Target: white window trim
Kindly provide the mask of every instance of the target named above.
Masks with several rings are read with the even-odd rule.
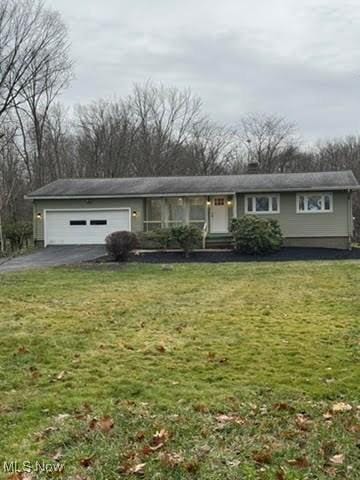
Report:
[[[296,198],[296,213],[299,214],[322,214],[333,213],[333,193],[331,192],[303,192],[301,193],[297,193]],[[305,205],[307,202],[306,203],[306,198],[307,196],[311,196],[314,195],[321,195],[322,199],[322,209],[320,210],[300,210],[300,197],[303,196],[305,197]],[[330,209],[325,211],[324,207],[325,201],[324,203],[324,198],[325,196],[329,196],[330,200]]]
[[[254,195],[245,195],[245,212],[246,214],[259,215],[274,215],[280,214],[280,194],[258,194]],[[263,211],[259,212],[255,210],[256,206],[256,198],[258,198],[259,197],[265,197],[269,198],[269,204],[272,209],[272,201],[271,199],[275,197],[277,198],[277,203],[278,209],[276,210]],[[248,208],[248,201],[249,197],[252,201],[253,211],[249,211]]]

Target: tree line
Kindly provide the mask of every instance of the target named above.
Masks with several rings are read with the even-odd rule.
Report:
[[[134,86],[129,96],[113,100],[97,100],[70,110],[59,103],[58,97],[70,84],[73,73],[66,26],[58,13],[37,0],[0,0],[0,244],[2,224],[20,222],[30,218],[30,205],[22,199],[24,194],[49,182],[64,177],[113,177],[236,174],[245,173],[249,162],[257,162],[261,173],[319,171],[351,169],[360,179],[360,135],[320,142],[310,147],[303,145],[296,125],[277,115],[261,114],[247,114],[240,117],[235,126],[221,125],[205,114],[201,100],[188,89],[183,90],[149,82]],[[356,195],[354,205],[357,233],[360,238],[360,197]]]

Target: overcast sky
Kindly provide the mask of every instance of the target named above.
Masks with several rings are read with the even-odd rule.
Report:
[[[144,82],[149,79],[178,87],[189,87],[203,99],[205,110],[220,122],[235,123],[245,112],[266,112],[281,115],[297,123],[305,141],[360,132],[360,0],[47,0],[48,4],[60,11],[69,28],[76,78],[62,98],[68,104],[89,102],[94,99],[128,95],[134,82]]]

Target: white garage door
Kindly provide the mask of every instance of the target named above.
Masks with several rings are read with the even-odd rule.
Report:
[[[102,210],[95,210],[75,210],[71,211],[67,210],[46,211],[45,220],[45,245],[60,245],[83,244],[103,244],[107,235],[115,231],[130,230],[130,209]]]

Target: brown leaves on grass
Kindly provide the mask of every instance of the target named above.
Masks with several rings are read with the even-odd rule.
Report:
[[[345,455],[343,454],[337,454],[333,456],[329,459],[329,462],[333,465],[341,465],[343,464],[345,459]]]
[[[87,468],[91,467],[93,464],[94,457],[92,456],[90,457],[86,457],[80,460],[80,462],[79,462],[82,467]]]
[[[163,447],[170,437],[170,435],[168,431],[164,429],[160,429],[162,430],[156,432],[152,438],[151,442],[150,443],[150,449],[154,451],[159,449]]]
[[[272,407],[274,410],[281,411],[287,411],[291,413],[295,412],[295,408],[290,405],[284,402],[280,402],[272,405]]]
[[[114,422],[112,418],[109,416],[105,416],[99,419],[95,418],[94,418],[90,421],[89,425],[89,429],[91,430],[95,430],[99,431],[103,433],[108,433],[112,430],[114,426]]]
[[[65,371],[61,371],[56,377],[56,379],[60,381],[61,380],[63,380],[65,375]]]
[[[167,453],[161,453],[159,457],[162,464],[167,467],[170,468],[174,468],[184,463],[185,459],[184,458],[181,454],[169,452],[165,452]]]
[[[272,455],[271,451],[267,450],[263,450],[261,451],[257,451],[252,453],[252,457],[255,462],[259,464],[263,464],[268,465],[272,463]]]
[[[32,474],[31,473],[23,472],[17,472],[19,473],[15,473],[7,477],[8,479],[9,480],[32,480],[33,478]]]
[[[53,427],[49,427],[47,428],[41,432],[36,433],[34,436],[37,441],[44,439],[50,436],[50,435],[58,430],[58,428]]]
[[[143,476],[145,473],[145,469],[146,463],[141,463],[138,461],[134,461],[136,462],[126,463],[119,467],[119,473],[122,475],[128,476],[133,475]]]
[[[30,366],[29,369],[31,378],[34,380],[38,379],[41,375],[41,374],[37,368],[33,366]]]
[[[218,423],[218,427],[222,428],[227,424],[229,424],[244,425],[246,421],[244,418],[238,415],[234,414],[227,414],[229,415],[224,414],[220,414],[215,417],[215,418]]]
[[[24,346],[20,346],[17,351],[17,354],[22,355],[29,353],[30,353],[28,349]]]
[[[218,357],[216,353],[214,352],[208,352],[207,361],[211,363],[216,363],[223,364],[228,362],[228,359],[225,357]]]
[[[63,454],[61,449],[57,451],[52,457],[52,459],[56,462],[60,462],[63,457]]]
[[[291,460],[288,461],[289,465],[293,466],[299,469],[306,469],[310,467],[310,464],[307,458],[305,457],[298,457],[298,458]]]
[[[348,429],[351,433],[360,433],[360,424],[353,424],[355,425],[351,425]]]
[[[348,412],[352,410],[352,406],[350,404],[343,402],[339,402],[332,405],[331,410],[334,413],[341,413]]]
[[[166,353],[167,350],[165,346],[166,345],[160,344],[155,347],[158,352],[162,354]]]
[[[295,421],[297,428],[301,430],[302,431],[310,431],[312,427],[313,423],[309,416],[301,413],[296,415]]]

